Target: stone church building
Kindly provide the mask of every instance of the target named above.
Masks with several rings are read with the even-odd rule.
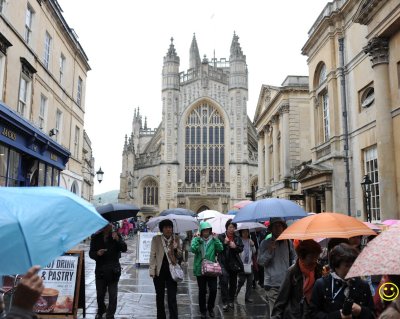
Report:
[[[257,137],[255,128],[247,114],[248,86],[248,71],[245,56],[240,45],[238,36],[234,33],[231,45],[229,60],[225,58],[208,60],[206,56],[201,60],[195,35],[191,44],[189,58],[189,69],[185,72],[180,70],[180,59],[175,49],[172,39],[163,63],[162,76],[162,121],[156,129],[149,129],[139,109],[135,110],[130,138],[125,137],[120,184],[119,202],[136,204],[142,207],[142,211],[151,211],[153,215],[167,208],[182,207],[198,212],[208,209],[226,212],[237,202],[246,198],[245,194],[257,185]]]

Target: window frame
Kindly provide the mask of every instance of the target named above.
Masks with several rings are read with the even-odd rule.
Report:
[[[75,158],[79,159],[79,154],[80,136],[80,131],[81,131],[79,126],[75,126],[74,139],[74,154]]]
[[[66,58],[62,52],[60,55],[59,76],[59,80],[60,84],[63,84],[65,68],[66,60]]]
[[[55,123],[56,133],[55,137],[57,142],[61,142],[59,141],[61,134],[62,126],[63,114],[61,110],[57,108],[55,116]]]
[[[331,136],[330,131],[330,119],[329,100],[329,96],[327,90],[324,90],[320,95],[322,111],[321,113],[322,117],[323,131],[323,142],[327,142],[329,141]]]
[[[364,171],[365,175],[368,175],[372,183],[370,186],[371,196],[371,203],[370,201],[371,209],[371,220],[374,222],[381,222],[381,211],[379,186],[380,182],[379,175],[379,167],[377,151],[378,152],[376,144],[375,145],[363,150],[363,157]]]
[[[77,96],[76,103],[79,105],[77,106],[81,106],[82,100],[83,85],[83,81],[81,77],[79,75],[78,79],[77,88]]]
[[[46,130],[47,111],[48,107],[48,98],[43,94],[41,94],[40,101],[40,105],[39,109],[38,120],[39,128],[44,131]]]
[[[49,69],[51,56],[51,52],[52,38],[49,32],[47,31],[45,32],[45,36],[44,51],[43,62],[46,68]]]
[[[32,35],[33,15],[34,17],[35,12],[28,2],[27,8],[25,14],[24,36],[24,39],[27,44],[29,44],[31,43]],[[29,14],[29,22],[28,19],[28,12]]]
[[[30,106],[30,100],[31,88],[32,80],[27,76],[23,73],[21,72],[20,80],[19,82],[18,103],[17,111],[21,116],[26,117],[25,113],[29,114],[28,110]],[[22,82],[23,80],[26,84],[25,89],[25,100],[21,100],[21,94]],[[21,104],[22,106],[22,111],[21,108]]]
[[[2,52],[0,50],[0,101],[4,101],[4,85],[5,81],[6,63],[6,55]]]

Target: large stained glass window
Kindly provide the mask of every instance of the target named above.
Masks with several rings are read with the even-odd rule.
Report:
[[[224,153],[225,151],[224,140],[224,122],[220,113],[212,106],[206,103],[203,103],[192,110],[187,119],[185,130],[185,182],[199,184],[202,175],[206,174],[205,179],[210,183],[225,183],[224,163],[225,159]]]

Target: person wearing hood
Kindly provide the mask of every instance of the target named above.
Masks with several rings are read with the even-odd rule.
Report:
[[[288,269],[296,260],[296,254],[292,242],[289,240],[276,240],[278,238],[287,226],[285,220],[281,218],[271,218],[268,229],[271,233],[271,237],[264,239],[261,243],[259,250],[258,263],[264,267],[264,287],[266,291],[267,304],[269,308],[269,314],[271,314],[273,308],[278,295],[279,290]]]
[[[203,276],[201,267],[203,258],[204,259],[215,262],[217,253],[223,251],[223,246],[220,240],[212,234],[212,226],[207,222],[201,222],[200,224],[198,237],[194,237],[191,243],[191,250],[194,254],[193,272],[197,279],[199,290],[199,305],[201,314],[201,318],[206,318],[206,314],[208,309],[209,316],[213,318],[214,316],[214,309],[217,292],[217,277]],[[209,289],[209,295],[207,305],[206,302],[207,284]]]

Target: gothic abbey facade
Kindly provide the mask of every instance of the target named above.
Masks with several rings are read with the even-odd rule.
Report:
[[[185,72],[180,72],[180,59],[176,52],[172,38],[170,46],[164,60],[162,74],[162,121],[157,129],[149,129],[139,110],[135,110],[130,138],[125,137],[120,182],[119,202],[134,203],[146,210],[156,213],[168,208],[177,207],[189,208],[197,212],[207,209],[225,212],[232,208],[234,203],[246,198],[245,194],[257,185],[257,137],[255,129],[247,114],[248,86],[248,73],[246,59],[239,43],[239,37],[234,34],[230,50],[230,60],[213,58],[210,62],[206,57],[201,60],[195,35],[190,48],[189,69]]]

